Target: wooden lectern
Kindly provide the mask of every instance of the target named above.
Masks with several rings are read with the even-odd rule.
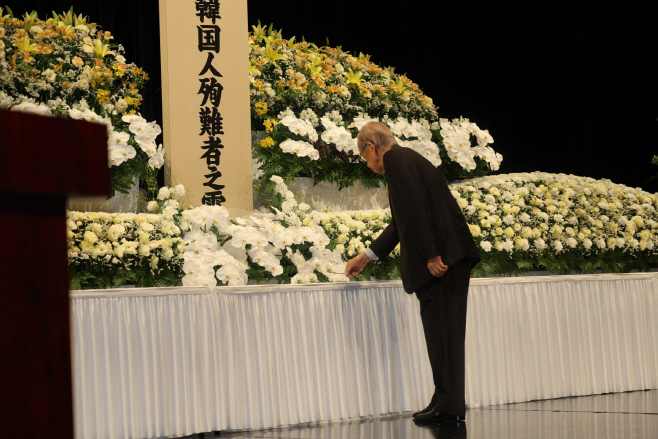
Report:
[[[68,195],[109,195],[110,187],[107,153],[107,136],[105,126],[87,122],[0,110],[0,311],[0,417],[4,420],[0,428],[4,437],[19,437],[32,432],[55,438],[73,438],[73,416],[69,287],[66,232],[66,199]]]

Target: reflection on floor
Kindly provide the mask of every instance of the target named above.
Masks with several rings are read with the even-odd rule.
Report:
[[[258,431],[222,432],[217,436],[213,433],[189,436],[185,439],[219,439],[223,438],[238,439],[448,439],[456,438],[483,439],[571,439],[615,439],[658,438],[658,390],[632,392],[578,397],[494,406],[467,410],[466,423],[450,425],[422,426],[416,425],[410,415],[378,418],[355,421],[324,423]]]

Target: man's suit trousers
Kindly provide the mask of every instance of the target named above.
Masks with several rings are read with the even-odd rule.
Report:
[[[420,310],[435,387],[435,391],[432,402],[439,411],[454,415],[465,416],[465,333],[468,290],[472,265],[470,260],[463,259],[448,268],[445,274],[432,280],[419,289],[416,294],[420,302]]]

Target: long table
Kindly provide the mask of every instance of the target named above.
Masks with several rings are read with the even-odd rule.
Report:
[[[405,294],[399,281],[293,285],[259,285],[239,287],[187,287],[72,291],[70,295],[72,315],[74,404],[76,438],[134,438],[177,437],[200,432],[280,427],[311,422],[353,419],[407,412],[425,406],[432,393],[432,379],[415,295]],[[469,293],[466,344],[466,404],[472,407],[569,396],[658,388],[658,317],[658,278],[655,273],[472,279]]]

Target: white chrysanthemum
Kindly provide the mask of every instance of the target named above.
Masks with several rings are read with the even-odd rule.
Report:
[[[175,197],[180,198],[186,195],[186,190],[183,184],[179,184],[172,188],[170,192],[172,192],[173,193]]]

